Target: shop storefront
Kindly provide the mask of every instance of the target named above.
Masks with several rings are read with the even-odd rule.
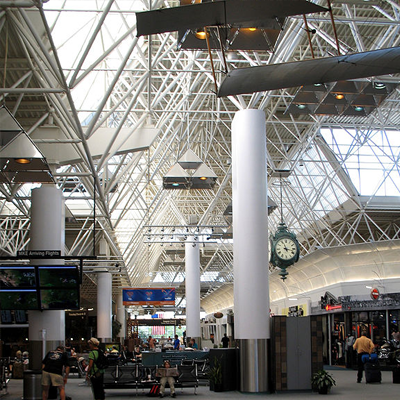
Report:
[[[311,312],[314,315],[322,314],[324,318],[324,360],[326,364],[333,365],[344,365],[350,368],[355,366],[355,355],[352,350],[352,343],[366,331],[368,337],[375,343],[378,353],[380,348],[389,342],[393,349],[400,345],[397,341],[395,333],[399,332],[400,328],[400,294],[396,293],[380,295],[375,298],[367,299],[361,296],[343,296],[338,298],[337,304],[326,305],[324,311],[320,307],[312,307]],[[397,363],[393,357],[388,363]]]

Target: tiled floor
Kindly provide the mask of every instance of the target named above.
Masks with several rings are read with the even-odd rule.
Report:
[[[329,398],[334,398],[342,400],[369,399],[398,399],[400,395],[400,385],[392,383],[392,371],[382,371],[382,383],[378,384],[374,384],[356,383],[356,371],[343,369],[332,369],[330,371],[336,380],[336,385],[329,394]],[[320,396],[318,393],[310,391],[298,392],[279,392],[270,394],[266,393],[260,394],[247,394],[239,392],[227,392],[217,393],[209,390],[208,386],[200,386],[197,390],[197,396],[194,395],[194,390],[190,388],[185,388],[182,393],[180,388],[177,391],[177,398],[196,400],[196,398],[211,399],[224,399],[235,400],[233,399],[275,398],[282,400],[305,400],[311,397]],[[76,377],[72,377],[68,382],[66,389],[67,394],[72,400],[89,399],[93,398],[90,387],[82,384],[84,379]],[[3,394],[2,399],[7,400],[19,400],[23,399],[23,380],[18,380],[12,379],[8,385],[8,394]],[[136,394],[135,390],[121,389],[123,390],[106,390],[106,400],[111,400],[135,398]],[[139,389],[137,397],[144,399],[148,389],[144,393]],[[169,394],[168,387],[166,393]]]

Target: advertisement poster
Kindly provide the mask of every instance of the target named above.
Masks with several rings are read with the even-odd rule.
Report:
[[[123,304],[126,305],[175,305],[175,288],[138,288],[124,288],[123,291]]]

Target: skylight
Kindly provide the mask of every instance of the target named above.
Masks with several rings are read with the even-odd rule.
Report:
[[[333,152],[335,153],[343,168],[347,173],[360,195],[369,196],[400,196],[400,183],[398,180],[399,173],[400,141],[400,132],[393,130],[386,130],[364,131],[352,129],[321,129],[321,133]]]

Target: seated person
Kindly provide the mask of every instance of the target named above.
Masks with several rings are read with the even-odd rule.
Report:
[[[175,390],[175,379],[174,377],[179,375],[179,371],[175,368],[171,368],[171,364],[168,360],[164,360],[163,367],[158,368],[156,373],[156,377],[161,377],[160,382],[160,398],[164,397],[165,393],[165,388],[167,381],[170,387],[171,397],[176,397]]]
[[[123,350],[121,354],[122,359],[126,362],[131,362],[135,361],[133,351],[129,351],[128,347],[127,346],[123,346]]]
[[[198,346],[194,338],[191,338],[190,341],[189,347],[193,348],[194,349],[198,349]]]
[[[134,349],[134,357],[137,362],[140,362],[142,360],[142,356],[139,346],[136,346]]]

